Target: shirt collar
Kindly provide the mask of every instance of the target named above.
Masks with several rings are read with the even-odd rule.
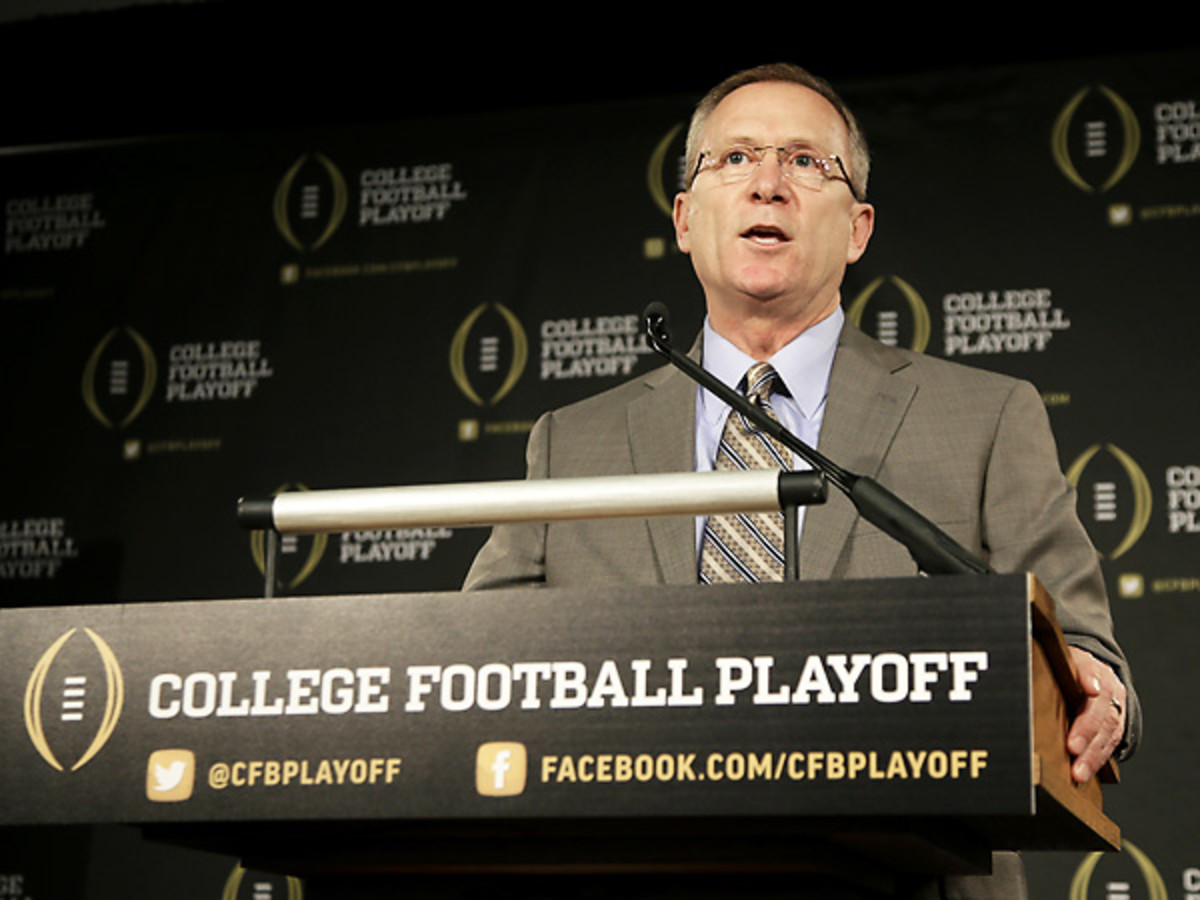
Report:
[[[839,304],[830,315],[797,336],[769,360],[802,414],[811,419],[821,410],[827,395],[829,378],[838,341],[844,322],[844,314]],[[706,316],[704,327],[702,366],[724,383],[736,389],[745,373],[756,361],[715,331]],[[729,406],[705,389],[701,394],[701,414],[711,423],[723,421]]]

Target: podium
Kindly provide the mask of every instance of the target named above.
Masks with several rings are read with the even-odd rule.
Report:
[[[1071,782],[1064,737],[1078,694],[1051,600],[1031,575],[749,585],[298,598],[0,610],[0,797],[0,825],[115,822],[141,825],[150,837],[242,856],[247,866],[320,879],[335,873],[590,876],[604,874],[814,878],[881,897],[908,878],[987,871],[991,849],[1116,849],[1120,832],[1102,812],[1100,786]]]

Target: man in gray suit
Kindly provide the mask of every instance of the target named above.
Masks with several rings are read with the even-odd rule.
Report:
[[[691,259],[706,296],[707,320],[692,355],[725,383],[737,386],[754,363],[771,362],[774,386],[767,404],[792,431],[849,470],[876,478],[1000,572],[1034,571],[1058,601],[1058,612],[1087,701],[1067,737],[1076,781],[1087,781],[1114,752],[1128,755],[1140,735],[1140,713],[1122,653],[1115,641],[1098,559],[1076,515],[1073,491],[1061,473],[1044,406],[1032,385],[882,345],[845,322],[839,295],[845,267],[862,257],[874,228],[874,210],[865,200],[869,158],[855,118],[827,83],[794,66],[778,65],[741,72],[714,88],[697,107],[687,140],[688,186],[675,199],[674,218],[678,245]],[[533,429],[527,452],[530,478],[706,470],[716,467],[729,407],[669,367],[543,417]],[[656,519],[497,526],[466,578],[469,589],[537,584],[560,586],[697,582],[700,561],[718,540],[691,519]],[[803,578],[859,578],[917,574],[908,552],[860,517],[846,498],[835,493],[826,505],[809,509],[801,526],[800,571]],[[994,878],[951,879],[923,890],[964,897],[1021,897],[1026,893],[1018,861],[1011,854],[996,856]]]

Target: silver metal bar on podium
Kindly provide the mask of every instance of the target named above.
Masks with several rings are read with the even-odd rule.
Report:
[[[272,529],[287,534],[427,526],[481,526],[517,522],[673,515],[698,515],[779,510],[781,506],[825,502],[826,490],[823,478],[815,472],[782,472],[769,470],[547,479],[294,492],[281,493],[270,500],[240,500],[239,520],[244,527]]]

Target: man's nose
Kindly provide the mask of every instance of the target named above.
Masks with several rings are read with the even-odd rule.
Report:
[[[786,200],[785,179],[778,152],[768,149],[751,176],[750,185],[755,199],[766,202],[773,202]]]

